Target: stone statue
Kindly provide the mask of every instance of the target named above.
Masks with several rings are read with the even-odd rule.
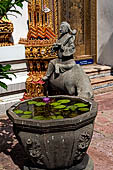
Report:
[[[75,62],[73,58],[73,54],[75,53],[75,47],[74,43],[76,32],[76,30],[74,30],[72,31],[69,24],[66,22],[62,22],[60,28],[60,34],[61,34],[59,38],[55,44],[53,46],[52,51],[55,52],[57,51],[58,54],[58,58],[51,61],[50,61],[47,72],[45,77],[43,77],[43,79],[44,81],[49,80],[50,77],[53,72],[58,76],[59,74],[64,72],[72,68],[75,64]]]
[[[47,71],[46,76],[42,77],[43,81],[46,81],[47,88],[46,88],[48,91],[48,95],[54,95],[56,94],[52,93],[52,89],[58,90],[59,94],[76,95],[87,98],[93,98],[93,92],[89,78],[86,74],[82,68],[82,67],[75,63],[74,58],[73,60],[73,55],[75,52],[75,47],[74,43],[76,32],[76,30],[71,31],[70,25],[66,22],[62,22],[60,27],[60,31],[61,35],[60,36],[56,43],[53,46],[53,51],[57,51],[58,55],[58,58],[53,60],[49,63]]]

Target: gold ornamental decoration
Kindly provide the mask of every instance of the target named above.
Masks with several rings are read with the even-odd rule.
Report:
[[[44,73],[50,60],[57,57],[56,54],[51,54],[51,48],[53,44],[54,43],[55,43],[59,35],[58,31],[60,25],[62,21],[66,21],[70,24],[72,29],[76,28],[77,32],[75,43],[76,48],[76,52],[74,56],[77,61],[85,60],[89,59],[93,59],[94,62],[96,62],[96,44],[97,40],[96,37],[97,33],[96,26],[96,16],[97,4],[97,0],[29,0],[28,7],[28,14],[29,20],[28,24],[29,30],[28,29],[27,39],[23,39],[22,37],[18,43],[25,44],[26,52],[26,58],[28,62],[28,67],[30,74],[29,73],[30,78],[28,82],[33,82],[36,77],[40,77],[45,74]],[[32,92],[34,87],[36,90],[36,85],[35,88],[33,84],[32,88],[28,83],[26,86],[28,90],[30,88]],[[31,93],[29,91],[28,93],[28,97],[32,97]],[[33,92],[34,93],[38,95],[40,94],[37,92]],[[35,81],[38,82],[40,81]]]
[[[24,94],[24,98],[30,98],[44,95],[43,90],[43,86],[44,82],[41,81],[42,76],[44,76],[46,69],[47,71],[48,64],[50,60],[57,57],[55,53],[51,53],[51,49],[53,44],[55,43],[58,36],[58,22],[57,18],[58,14],[56,3],[57,0],[30,0],[28,4],[29,28],[27,36],[27,39],[25,39],[21,38],[19,42],[20,44],[24,44],[26,49],[26,57],[28,65],[29,75],[29,76],[26,82],[26,93]]]
[[[12,35],[13,29],[13,24],[10,22],[12,21],[10,21],[4,16],[0,21],[0,46],[8,46],[13,45],[13,42],[11,42]]]

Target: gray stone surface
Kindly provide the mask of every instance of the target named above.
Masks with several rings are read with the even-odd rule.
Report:
[[[98,41],[97,47],[98,63],[108,65],[113,66],[113,0],[97,0],[97,43]]]

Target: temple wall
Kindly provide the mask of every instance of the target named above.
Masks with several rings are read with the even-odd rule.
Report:
[[[28,10],[27,5],[28,5],[25,1],[24,4],[23,9],[18,8],[16,9],[20,9],[19,10],[22,14],[22,16],[18,14],[16,14],[17,18],[13,16],[9,15],[8,18],[12,21],[14,28],[13,34],[12,34],[13,36],[14,44],[18,44],[18,42],[20,38],[21,36],[21,38],[25,38],[27,37],[28,29],[27,23],[28,17]]]
[[[97,59],[98,63],[106,65],[110,65],[113,66],[113,0],[97,0]]]
[[[97,62],[101,64],[109,65],[113,66],[113,0],[97,0]],[[13,17],[14,16],[9,16],[9,19],[13,22],[14,26],[14,30],[13,35],[14,43],[17,44],[20,38],[26,38],[27,36],[28,28],[27,24],[28,14],[27,4],[25,1],[24,5],[23,10],[20,9],[21,13],[22,11],[22,16],[18,15],[17,14],[17,18]]]

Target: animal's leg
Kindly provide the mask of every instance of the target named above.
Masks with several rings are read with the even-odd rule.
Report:
[[[69,95],[74,96],[75,94],[75,87],[73,86],[67,86],[66,88]]]

